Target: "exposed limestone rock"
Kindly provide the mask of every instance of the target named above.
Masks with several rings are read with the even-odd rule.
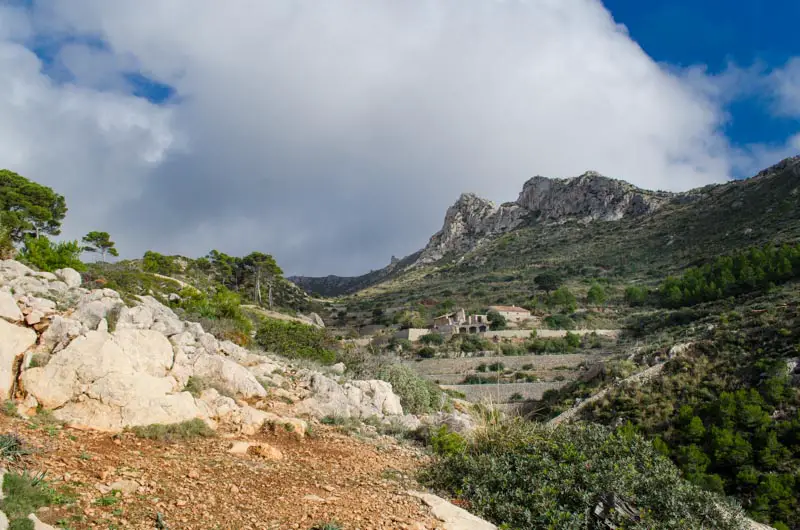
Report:
[[[333,380],[319,373],[304,371],[303,376],[307,381],[313,396],[298,404],[297,409],[318,418],[329,416],[335,416],[365,418],[403,415],[399,397],[392,392],[391,384],[386,382],[377,380],[363,381],[353,381],[340,385]]]
[[[498,207],[492,202],[472,194],[462,194],[456,203],[448,209],[442,230],[433,236],[415,264],[424,264],[436,262],[449,253],[463,254],[477,247],[486,239],[510,230],[520,225],[526,214],[524,209],[514,203],[504,204]]]
[[[12,295],[8,292],[4,292],[0,291],[0,318],[13,322],[18,322],[23,319],[23,315]]]
[[[0,319],[0,395],[4,399],[8,399],[14,386],[16,375],[15,369],[17,362],[17,357],[23,354],[36,343],[36,333],[32,330],[17,326]]]
[[[315,325],[321,328],[325,328],[325,324],[322,318],[316,313],[312,312],[308,317]]]
[[[624,217],[650,214],[678,196],[670,193],[644,190],[622,181],[605,177],[593,172],[588,172],[580,176],[569,179],[554,179],[538,176],[526,182],[516,202],[497,206],[492,202],[472,194],[462,194],[455,204],[448,209],[442,229],[431,238],[428,244],[421,252],[413,265],[422,265],[436,262],[449,254],[459,256],[477,248],[489,239],[518,228],[526,218],[549,222],[559,222],[571,219],[582,221],[604,220],[609,221],[618,220]]]
[[[248,369],[233,361],[219,355],[201,354],[190,360],[193,374],[210,384],[219,387],[232,394],[248,398],[253,397],[263,397],[267,395],[266,391]]]
[[[56,315],[52,319],[49,326],[40,337],[38,350],[44,353],[57,353],[67,346],[71,341],[79,336],[88,332],[88,328],[79,321],[64,317],[60,315]]]
[[[70,288],[80,287],[82,282],[81,276],[78,272],[73,269],[69,268],[63,268],[55,271],[55,276],[62,280],[66,285]]]
[[[595,172],[588,172],[578,177],[569,179],[554,179],[537,176],[526,182],[516,203],[530,211],[540,219],[559,221],[570,218],[587,221],[594,220],[616,221],[626,216],[634,216],[650,214],[672,198],[673,194],[643,190],[623,181],[605,177]]]
[[[341,385],[317,372],[302,370],[300,382],[273,372],[292,370],[285,362],[249,351],[229,341],[220,341],[197,324],[182,322],[173,311],[150,296],[141,297],[134,307],[126,306],[117,292],[106,289],[90,291],[67,283],[50,274],[39,274],[14,262],[0,261],[0,286],[9,314],[22,317],[18,326],[0,319],[0,336],[15,338],[0,341],[0,373],[8,396],[20,369],[18,409],[25,415],[40,406],[53,411],[55,417],[76,428],[117,432],[128,426],[177,423],[200,417],[215,428],[218,424],[245,435],[255,434],[267,425],[305,435],[307,422],[292,416],[306,412],[315,417],[342,413],[353,416],[403,419],[399,398],[392,392],[391,385],[382,381],[355,381]],[[192,375],[216,389],[204,391],[199,399],[182,390]],[[276,396],[284,398],[274,411],[261,410],[275,405]],[[76,283],[69,273],[62,270],[58,277]],[[33,354],[41,357],[36,367],[29,367]],[[258,398],[255,408],[240,399]],[[274,393],[270,394],[256,378],[262,378]],[[58,309],[64,305],[71,308],[60,314]],[[13,297],[10,284],[17,282]],[[27,321],[34,329],[24,327]]]
[[[410,491],[409,495],[420,499],[431,508],[432,515],[441,521],[445,530],[497,530],[496,526],[473,515],[465,510],[454,505],[435,495]]]
[[[89,330],[96,330],[101,321],[117,308],[125,307],[117,292],[109,289],[103,289],[89,292],[80,298],[78,302],[78,308],[72,316],[86,326]]]
[[[34,530],[56,530],[54,527],[39,520],[34,514],[30,514],[28,517],[33,523]]]

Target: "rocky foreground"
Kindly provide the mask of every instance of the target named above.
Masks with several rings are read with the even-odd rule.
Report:
[[[437,519],[451,520],[447,528],[479,528],[483,524],[434,496],[412,497],[406,490],[415,487],[411,474],[426,458],[414,449],[399,446],[393,438],[376,435],[360,442],[319,425],[322,418],[368,420],[371,425],[408,429],[445,423],[459,429],[470,428],[470,416],[458,412],[417,417],[405,414],[389,383],[380,380],[348,381],[343,376],[345,366],[310,370],[268,353],[250,351],[206,333],[200,324],[182,321],[172,310],[149,295],[131,300],[110,289],[90,290],[81,287],[81,276],[70,268],[51,273],[36,272],[15,261],[0,261],[0,395],[21,419],[3,418],[4,432],[17,431],[38,449],[31,461],[77,491],[79,501],[70,507],[71,528],[154,528],[153,517],[159,513],[173,521],[171,528],[308,528],[320,520],[336,519],[347,528],[435,528]],[[176,444],[142,440],[127,432],[130,427],[178,423],[200,419],[219,434],[213,438]],[[45,428],[31,419],[44,414],[60,425]],[[118,489],[123,497],[97,503],[97,497]],[[55,524],[65,514],[40,514],[42,519]]]

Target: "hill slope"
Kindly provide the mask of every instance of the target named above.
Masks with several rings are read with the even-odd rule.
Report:
[[[413,300],[420,294],[499,303],[525,303],[530,297],[532,279],[544,269],[558,269],[568,277],[609,277],[630,282],[651,283],[685,267],[701,263],[721,253],[769,242],[797,241],[800,236],[800,157],[789,158],[749,179],[705,187],[678,194],[642,190],[624,182],[589,173],[573,179],[530,179],[516,202],[498,206],[472,195],[464,195],[448,210],[443,227],[420,252],[379,271],[345,281],[328,282],[324,290],[329,297],[362,291],[357,297],[373,299],[380,305],[389,306]],[[322,278],[289,278],[306,289],[327,283]]]

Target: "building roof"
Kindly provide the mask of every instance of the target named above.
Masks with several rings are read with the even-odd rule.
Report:
[[[490,310],[501,312],[515,312],[530,313],[530,311],[516,306],[490,306]]]

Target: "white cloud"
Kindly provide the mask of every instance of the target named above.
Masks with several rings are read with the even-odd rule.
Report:
[[[0,92],[0,110],[11,104],[17,118],[0,124],[0,137],[15,136],[17,148],[0,150],[0,160],[66,192],[78,225],[113,230],[123,250],[135,256],[147,248],[198,255],[214,247],[238,254],[257,248],[274,254],[291,273],[357,273],[419,248],[439,226],[445,210],[462,191],[472,191],[496,200],[514,200],[525,179],[534,175],[573,176],[591,168],[645,187],[678,190],[726,180],[737,157],[718,128],[726,119],[723,92],[704,72],[671,72],[653,62],[596,0],[421,0],[413,3],[384,0],[287,0],[220,2],[213,0],[53,0],[38,3],[32,25],[40,31],[98,36],[109,45],[105,52],[79,47],[64,50],[61,60],[84,88],[49,86],[36,65],[3,64],[7,77],[42,86],[42,102],[20,107],[7,92]],[[175,87],[180,101],[166,109],[120,93],[118,74],[134,65],[147,75]],[[114,208],[99,209],[77,198],[91,195],[101,181]],[[57,182],[65,167],[73,168],[64,186]]]
[[[777,98],[777,109],[782,115],[793,117],[800,117],[800,57],[790,59],[784,67],[775,71],[771,77]]]

